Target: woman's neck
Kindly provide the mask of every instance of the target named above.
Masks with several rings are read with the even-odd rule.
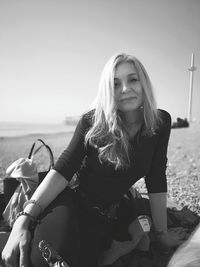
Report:
[[[124,125],[128,133],[130,138],[133,138],[139,130],[140,129],[143,122],[143,117],[140,111],[136,112],[130,112],[124,113],[123,120]]]
[[[123,118],[124,124],[128,126],[135,125],[140,125],[143,120],[143,119],[142,115],[140,111],[136,111],[132,112],[127,112],[123,114]]]

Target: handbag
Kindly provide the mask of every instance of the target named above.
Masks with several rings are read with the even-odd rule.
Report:
[[[33,159],[35,155],[39,152],[42,147],[44,147],[49,156],[50,163],[47,171],[38,172],[39,182],[40,184],[49,171],[54,165],[54,157],[51,149],[42,139],[38,139],[32,144],[28,157],[28,159]],[[21,183],[16,179],[11,178],[8,176],[6,176],[3,181],[4,195],[4,205],[7,205],[9,201],[17,187]],[[37,149],[36,147],[37,143],[41,143],[41,144]]]
[[[23,210],[23,203],[30,199],[39,184],[44,178],[49,171],[54,165],[54,159],[53,154],[49,146],[41,139],[37,139],[31,147],[29,154],[27,158],[21,158],[12,163],[7,169],[7,176],[4,178],[3,183],[4,192],[3,197],[3,208],[1,204],[1,214],[5,222],[7,222],[11,228],[17,213]],[[42,147],[46,147],[45,148],[49,156],[50,161],[48,169],[46,171],[38,172],[36,164],[33,160],[35,156]],[[37,149],[36,143],[42,143]]]

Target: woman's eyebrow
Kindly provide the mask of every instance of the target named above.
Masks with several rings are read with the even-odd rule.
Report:
[[[137,73],[130,73],[127,75],[128,77],[133,76],[137,76]],[[114,77],[114,80],[120,80],[120,78],[116,77]]]
[[[137,76],[137,73],[131,73],[129,74],[127,75],[129,76]]]

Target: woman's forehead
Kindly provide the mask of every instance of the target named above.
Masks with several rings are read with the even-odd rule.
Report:
[[[125,76],[137,74],[136,68],[135,67],[133,63],[131,62],[123,62],[119,64],[116,67],[115,71],[115,75],[114,75],[116,78],[122,76],[124,76],[125,74]]]

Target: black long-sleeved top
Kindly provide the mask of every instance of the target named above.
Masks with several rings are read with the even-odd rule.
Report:
[[[130,165],[128,168],[116,170],[112,164],[100,163],[98,156],[98,149],[89,144],[85,145],[84,142],[85,135],[92,124],[92,116],[93,112],[89,112],[83,115],[78,124],[70,143],[61,155],[53,168],[70,181],[74,174],[78,171],[80,180],[80,185],[84,192],[92,199],[97,202],[101,201],[107,205],[113,204],[119,201],[132,185],[141,178],[144,177],[148,192],[151,193],[166,192],[167,190],[166,174],[167,154],[167,150],[171,127],[171,117],[166,111],[160,110],[162,116],[163,122],[159,128],[152,136],[143,135],[140,130],[133,139],[130,139],[131,150],[130,157]]]

